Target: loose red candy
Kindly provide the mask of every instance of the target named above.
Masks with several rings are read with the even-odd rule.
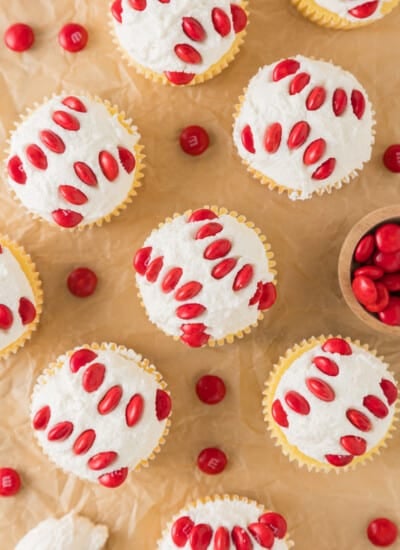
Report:
[[[207,404],[212,405],[216,404],[220,402],[224,399],[226,393],[226,389],[224,381],[220,377],[212,375],[204,375],[197,381],[196,386],[196,393],[198,397],[202,402]]]
[[[226,467],[228,461],[226,456],[224,452],[219,449],[215,448],[207,448],[202,450],[198,456],[197,461],[198,468],[204,473],[212,475],[220,474]]]
[[[363,276],[358,276],[353,279],[352,285],[352,289],[355,296],[360,303],[364,305],[376,303],[378,298],[378,293],[377,288],[373,280],[367,277]]]
[[[21,485],[21,480],[19,475],[17,471],[11,468],[0,468],[0,496],[8,497],[13,496],[19,492]]]
[[[0,306],[0,329],[5,330],[9,329],[11,326],[13,322],[13,315],[10,309],[6,305],[2,304]]]
[[[282,427],[288,427],[289,425],[287,414],[283,408],[281,401],[277,399],[273,402],[271,411],[274,419],[277,423],[279,425]]]
[[[379,317],[382,322],[388,325],[395,326],[400,326],[400,297],[396,296],[390,296],[388,306],[381,312],[379,313]]]
[[[87,297],[91,295],[95,292],[97,285],[98,280],[96,275],[93,271],[88,268],[84,267],[80,267],[72,271],[69,275],[67,281],[67,285],[69,290],[74,296],[81,297]]]
[[[382,312],[388,306],[390,298],[389,292],[385,285],[378,281],[375,284],[377,292],[377,297],[376,301],[372,304],[366,304],[365,307],[369,312],[376,313]]]
[[[189,539],[190,541],[190,550],[207,550],[212,539],[213,531],[209,525],[205,524],[198,524],[194,526],[190,533]]]
[[[68,23],[62,27],[59,33],[58,38],[61,47],[67,51],[74,53],[80,51],[86,47],[88,40],[88,33],[86,29],[81,25],[76,23]]]
[[[387,169],[395,173],[400,173],[400,144],[396,144],[387,148],[384,154],[383,159],[384,164]]]
[[[354,277],[361,276],[369,277],[371,279],[375,281],[376,280],[380,279],[384,276],[384,272],[382,268],[372,265],[367,265],[357,268],[354,272]]]
[[[18,52],[22,52],[27,50],[31,48],[34,43],[35,37],[32,28],[28,25],[21,23],[17,23],[12,25],[5,31],[4,38],[5,45],[11,50]]]
[[[358,243],[354,253],[354,260],[360,263],[364,263],[368,261],[371,257],[375,249],[375,240],[373,235],[369,234],[363,237]]]
[[[183,151],[189,155],[196,156],[200,155],[205,152],[208,148],[210,143],[209,136],[206,130],[200,126],[192,125],[194,126],[189,126],[182,130],[180,137],[180,144]]]
[[[392,545],[396,541],[398,534],[398,530],[397,526],[393,522],[386,518],[378,518],[371,521],[368,526],[367,531],[367,535],[370,542],[376,546],[382,547],[386,547]]]
[[[128,468],[125,467],[118,470],[108,473],[104,474],[98,478],[99,483],[104,486],[108,488],[115,488],[121,485],[125,481],[128,474]]]
[[[382,225],[376,230],[375,235],[376,243],[379,250],[384,253],[392,253],[396,252],[400,250],[400,224],[392,223],[387,223]]]
[[[258,521],[268,526],[271,530],[276,538],[283,539],[287,532],[287,523],[285,519],[282,515],[275,512],[267,512],[258,518]]]
[[[329,338],[322,346],[322,350],[329,353],[337,353],[341,355],[352,355],[352,350],[350,344],[341,338]]]
[[[160,421],[165,420],[170,414],[172,406],[171,396],[165,391],[158,388],[156,392],[156,397],[155,406],[157,419]]]
[[[189,538],[190,533],[194,526],[194,522],[188,516],[184,516],[177,519],[173,524],[171,530],[171,537],[175,545],[179,548],[183,548],[186,544]]]

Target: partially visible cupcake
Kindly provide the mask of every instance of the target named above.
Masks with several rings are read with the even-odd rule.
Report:
[[[16,351],[30,338],[33,332],[37,327],[42,309],[43,297],[39,275],[29,255],[21,247],[4,236],[0,236],[0,357],[4,358]]]
[[[204,0],[198,3],[191,0],[182,0],[178,2],[166,0],[116,0],[111,3],[112,27],[118,46],[138,72],[157,82],[179,85],[198,84],[219,74],[235,57],[243,40],[247,23],[246,0],[239,0],[233,3],[229,0]]]
[[[112,344],[91,345],[78,348],[60,357],[44,371],[37,381],[33,391],[31,407],[31,415],[34,432],[45,454],[66,472],[70,472],[81,478],[112,488],[117,487],[124,482],[130,470],[137,470],[142,466],[147,466],[149,460],[154,458],[169,431],[171,406],[170,396],[165,390],[166,386],[161,376],[149,362],[131,350]]]
[[[143,304],[150,320],[166,333],[193,347],[220,344],[233,341],[235,336],[240,338],[262,319],[262,311],[269,309],[276,300],[275,274],[273,256],[265,238],[257,228],[243,216],[214,207],[194,211],[189,211],[182,215],[177,214],[167,220],[151,233],[135,256],[136,281]]]
[[[69,96],[63,95],[54,97],[27,113],[17,125],[10,138],[7,163],[8,181],[15,195],[31,213],[53,224],[66,228],[84,227],[109,221],[112,215],[118,215],[131,199],[140,183],[143,156],[138,132],[118,109],[107,102],[85,96]]]
[[[168,525],[158,543],[157,550],[173,550],[177,548],[210,550],[215,549],[227,550],[231,547],[230,540],[236,549],[252,549],[287,550],[294,545],[288,538],[286,520],[280,514],[266,510],[262,505],[243,497],[226,495],[221,496],[217,495],[198,500],[181,510]]]
[[[106,526],[93,524],[88,518],[71,513],[58,519],[54,518],[50,518],[41,522],[27,533],[16,545],[15,550],[102,550],[105,546],[108,536],[108,530]]]
[[[356,28],[370,24],[374,22],[388,14],[399,4],[399,0],[297,0],[291,1],[304,16],[321,26],[338,29],[351,29]]]
[[[365,90],[353,75],[332,64],[298,55],[261,68],[251,80],[239,102],[235,116],[233,137],[240,156],[250,172],[263,183],[282,192],[286,191],[292,200],[311,198],[314,193],[319,195],[337,188],[350,181],[370,158],[374,136],[374,124],[373,111]]]
[[[398,393],[396,382],[386,363],[367,347],[347,339],[320,336],[301,343],[288,351],[275,367],[266,386],[263,403],[265,419],[272,435],[288,457],[311,469],[326,471],[342,469],[349,465],[354,466],[372,458],[384,447],[394,427]]]

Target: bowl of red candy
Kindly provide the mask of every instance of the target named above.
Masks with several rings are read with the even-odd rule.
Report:
[[[381,332],[388,334],[400,336],[400,204],[379,209],[367,215],[354,226],[346,238],[341,250],[339,260],[339,281],[343,296],[351,310],[363,321],[372,328]]]

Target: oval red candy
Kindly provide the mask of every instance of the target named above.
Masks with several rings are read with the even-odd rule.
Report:
[[[38,410],[33,419],[33,423],[32,424],[34,429],[37,430],[45,430],[50,420],[51,415],[51,411],[49,406],[45,406]]]
[[[62,104],[73,110],[78,112],[85,113],[87,112],[86,106],[84,104],[78,97],[74,96],[68,96],[62,100]]]
[[[47,437],[49,441],[63,441],[67,439],[72,434],[74,427],[72,423],[68,421],[58,423],[49,430]]]
[[[97,287],[98,279],[96,274],[90,269],[85,267],[81,267],[72,271],[69,275],[67,279],[67,285],[69,290],[74,296],[82,298],[87,297],[93,294]]]
[[[232,243],[227,239],[217,239],[209,245],[206,248],[203,255],[205,259],[210,260],[214,260],[226,256],[230,251],[232,247]]]
[[[125,467],[118,470],[108,473],[101,475],[98,479],[99,483],[104,486],[108,488],[115,488],[119,486],[126,480],[128,473],[128,468]]]
[[[102,452],[95,455],[88,460],[88,467],[95,471],[104,469],[108,467],[116,461],[118,457],[118,453],[111,451],[105,451],[107,452]]]
[[[380,383],[381,388],[384,393],[389,405],[391,405],[397,400],[398,394],[398,390],[396,385],[391,381],[387,379],[382,379]]]
[[[351,463],[352,462],[354,457],[351,455],[338,455],[328,454],[324,456],[330,465],[337,467],[344,467]]]
[[[182,149],[185,153],[189,155],[196,156],[200,155],[205,152],[208,148],[210,143],[209,136],[206,130],[202,126],[192,125],[194,126],[189,126],[183,129],[180,135],[180,145]]]
[[[272,416],[279,426],[284,427],[288,427],[289,425],[287,414],[284,409],[280,400],[276,399],[273,403],[271,408]]]
[[[258,519],[258,521],[268,526],[271,530],[276,538],[280,539],[284,538],[287,532],[287,523],[285,519],[281,514],[274,512],[268,512],[261,515]]]
[[[210,220],[218,218],[217,214],[211,210],[206,208],[202,208],[204,209],[200,209],[193,211],[188,220],[188,223],[192,222],[196,222],[206,220]]]
[[[400,144],[396,144],[388,147],[385,152],[383,158],[383,162],[387,169],[395,173],[400,173]]]
[[[198,456],[197,461],[198,468],[204,473],[211,475],[216,475],[221,473],[226,467],[228,461],[226,456],[224,452],[219,449],[215,448],[206,448],[201,451]]]
[[[196,281],[191,281],[186,283],[176,290],[174,297],[178,301],[185,301],[190,299],[196,296],[202,291],[203,285]]]
[[[27,147],[26,151],[26,155],[31,165],[38,169],[42,170],[46,170],[48,166],[47,158],[45,154],[41,148],[35,144],[32,144]]]
[[[318,180],[323,180],[329,177],[333,172],[336,166],[336,159],[331,157],[321,164],[315,171],[312,175],[312,178]]]
[[[3,304],[0,304],[0,329],[4,330],[8,330],[12,325],[13,321],[13,315],[9,307]]]
[[[79,179],[84,183],[89,186],[96,186],[98,182],[95,174],[93,171],[86,163],[78,161],[74,163],[74,170]]]
[[[111,387],[104,396],[99,403],[97,409],[100,415],[104,415],[108,414],[114,411],[119,404],[121,400],[123,392],[121,385],[116,385]]]
[[[148,264],[145,274],[146,278],[149,282],[154,283],[157,279],[159,274],[163,267],[163,258],[161,257],[157,257]]]
[[[307,400],[300,394],[293,390],[286,393],[284,398],[287,405],[295,412],[302,415],[308,415],[310,412],[310,406]]]
[[[23,325],[27,325],[34,321],[36,317],[36,309],[33,303],[29,299],[25,297],[21,297],[19,303],[18,311],[21,321]]]
[[[329,376],[337,376],[339,373],[339,368],[337,364],[335,362],[328,358],[323,356],[316,356],[312,361],[313,363],[320,371]]]
[[[76,455],[81,455],[87,453],[93,445],[96,438],[96,432],[92,429],[88,429],[80,434],[75,441],[73,446],[73,450]]]
[[[228,530],[226,527],[220,526],[216,531],[214,537],[214,545],[213,550],[230,550],[230,535]]]
[[[365,453],[367,449],[367,443],[365,439],[357,436],[350,435],[346,436],[343,436],[340,438],[340,442],[343,448],[353,456],[359,456]]]
[[[269,526],[264,523],[259,522],[255,522],[248,525],[247,528],[250,533],[257,543],[263,548],[272,548],[274,541],[274,535]]]
[[[303,72],[296,75],[292,80],[289,87],[289,91],[290,95],[294,95],[299,93],[307,86],[310,81],[311,76],[307,73]]]
[[[377,9],[379,4],[379,0],[371,0],[356,6],[348,11],[349,14],[356,18],[360,19],[364,19],[370,17]]]
[[[336,116],[341,116],[344,112],[346,108],[348,101],[347,95],[344,89],[339,88],[337,89],[336,89],[333,95],[332,103],[332,107],[334,112]]]
[[[201,42],[206,38],[206,33],[204,28],[200,22],[196,19],[192,17],[184,17],[182,21],[182,27],[184,32],[191,40]]]
[[[376,243],[379,250],[384,253],[392,253],[396,252],[400,250],[400,224],[392,223],[387,223],[382,225],[376,230],[375,235]]]
[[[377,297],[376,301],[372,304],[366,304],[365,307],[368,311],[373,313],[377,313],[381,312],[386,309],[389,303],[390,297],[389,292],[385,285],[378,281],[375,284],[377,292]]]
[[[399,251],[391,253],[376,252],[373,259],[375,265],[382,268],[386,273],[394,273],[400,271],[400,249]]]
[[[279,148],[281,143],[282,135],[282,127],[280,123],[272,123],[266,130],[264,138],[264,147],[267,152],[272,154],[276,152]]]
[[[314,140],[306,149],[303,156],[303,161],[306,166],[311,165],[317,163],[321,159],[325,152],[326,148],[326,141],[321,138],[320,139]]]
[[[23,165],[21,159],[17,156],[12,156],[8,161],[7,167],[8,173],[11,179],[13,179],[16,183],[21,184],[25,184],[27,179],[26,173],[24,170]]]
[[[179,548],[183,548],[186,544],[189,538],[190,533],[194,527],[194,523],[189,516],[182,516],[175,521],[172,526],[171,531],[171,538],[175,545]]]
[[[204,375],[197,381],[196,386],[196,393],[198,397],[202,402],[207,404],[212,405],[216,404],[220,402],[224,399],[226,393],[226,389],[224,381],[220,377],[213,375]]]
[[[228,258],[224,260],[223,260],[219,263],[213,267],[211,274],[216,279],[221,279],[227,275],[236,267],[237,263],[237,259],[235,258]]]
[[[250,126],[246,125],[242,130],[241,135],[241,141],[244,148],[249,152],[253,154],[256,152],[254,142],[254,137]]]
[[[40,140],[49,150],[57,154],[62,154],[65,150],[65,145],[62,139],[57,134],[50,130],[41,130],[39,133]]]
[[[118,176],[119,172],[119,168],[118,163],[112,154],[107,151],[101,151],[99,154],[99,164],[103,173],[107,180],[111,182],[115,181]]]
[[[65,201],[71,204],[76,205],[80,205],[84,204],[89,201],[87,195],[74,186],[64,185],[60,185],[58,189],[60,194]]]
[[[354,260],[360,263],[364,263],[368,261],[371,257],[375,249],[375,240],[373,235],[368,234],[361,239],[357,245],[354,254]]]
[[[177,86],[182,86],[188,84],[193,80],[196,75],[192,73],[164,71],[164,73],[167,79],[173,84]]]
[[[27,50],[31,48],[34,43],[35,39],[34,33],[32,28],[28,25],[23,23],[16,23],[7,28],[4,34],[4,42],[7,47],[11,50],[17,52],[22,52]]]
[[[384,275],[380,281],[381,283],[385,285],[389,292],[399,292],[400,290],[400,272],[397,273],[387,274]]]
[[[306,108],[309,110],[317,110],[324,104],[326,97],[326,92],[325,88],[319,86],[314,88],[309,94],[306,101]]]
[[[335,398],[335,393],[332,387],[328,383],[318,378],[310,377],[306,379],[306,383],[307,387],[312,394],[319,399],[326,402],[332,402]]]
[[[202,57],[200,53],[192,46],[188,44],[177,44],[174,49],[176,55],[184,62],[190,64],[198,64],[202,62]]]
[[[130,4],[132,8],[138,11],[142,11],[146,9],[147,5],[147,0],[129,0],[129,4]]]
[[[216,222],[209,222],[202,226],[197,232],[195,236],[195,240],[199,240],[205,238],[215,235],[223,230],[223,226],[220,223]]]
[[[70,364],[69,362],[71,372],[76,373],[81,368],[90,362],[94,361],[97,357],[96,353],[90,349],[83,348],[76,351],[71,355],[70,360]]]
[[[365,414],[360,411],[356,409],[348,409],[346,413],[346,417],[351,423],[354,426],[361,431],[366,432],[370,431],[372,429],[372,425],[370,420]]]
[[[19,491],[21,486],[21,481],[20,477],[18,473],[15,469],[9,468],[0,468],[0,496],[8,497],[16,495]]]
[[[369,523],[367,530],[367,535],[370,542],[376,546],[382,547],[386,547],[394,544],[397,539],[398,533],[398,529],[395,523],[390,520],[386,518],[376,518]]]
[[[233,287],[232,287],[235,292],[243,289],[247,287],[250,283],[253,278],[254,272],[254,267],[250,264],[245,264],[240,270],[237,274],[235,278],[233,283]]]
[[[139,394],[135,394],[130,400],[126,408],[125,416],[126,420],[127,427],[133,427],[138,423],[142,416],[144,408],[144,401],[143,397]]]
[[[165,391],[157,388],[156,394],[155,407],[157,419],[160,421],[165,420],[170,414],[172,406],[171,396]]]
[[[300,64],[297,60],[291,59],[285,59],[277,64],[274,69],[272,77],[275,82],[280,80],[288,76],[297,72],[300,68]]]
[[[290,131],[289,136],[287,142],[289,149],[296,149],[300,147],[304,144],[308,137],[311,129],[309,124],[305,121],[300,121],[295,124]]]
[[[352,355],[352,350],[350,344],[341,338],[329,338],[322,346],[322,350],[329,353],[337,353],[341,355]]]
[[[363,400],[363,405],[375,416],[380,419],[384,418],[388,415],[389,411],[388,407],[385,404],[381,399],[374,395],[367,395]]]
[[[376,285],[373,280],[367,277],[363,276],[358,276],[353,279],[352,284],[352,289],[355,296],[358,301],[363,305],[372,304],[376,303],[378,298],[378,293]]]
[[[239,5],[235,4],[231,4],[231,13],[233,21],[233,27],[236,34],[244,30],[247,24],[248,17],[246,11]]]
[[[246,530],[239,526],[234,526],[231,533],[232,539],[235,546],[235,550],[253,550],[253,545],[251,541],[250,537],[246,531]]]
[[[366,102],[363,94],[358,90],[353,90],[351,96],[351,102],[354,114],[360,120],[363,116],[365,111],[366,106]]]
[[[194,303],[189,303],[191,304],[186,304],[178,307],[176,311],[177,317],[181,319],[186,320],[192,319],[200,316],[206,311],[206,307],[200,304]]]
[[[197,333],[187,334],[185,333],[180,336],[180,340],[186,344],[190,347],[201,347],[205,345],[208,341],[210,337],[207,333]]]
[[[92,363],[86,370],[83,375],[82,380],[82,386],[86,392],[91,393],[98,390],[104,381],[105,375],[106,370],[104,365],[100,363]]]
[[[133,266],[136,271],[141,275],[145,274],[151,257],[152,247],[143,247],[137,251],[134,257],[133,262]]]
[[[262,290],[258,305],[258,309],[262,311],[266,310],[272,307],[276,301],[277,295],[276,287],[274,283],[266,283],[262,285]]]
[[[170,292],[175,289],[179,281],[182,276],[183,272],[182,268],[171,268],[166,274],[163,279],[161,286],[162,290],[166,293]]]
[[[59,126],[66,130],[71,131],[78,131],[80,128],[80,123],[78,119],[73,115],[65,111],[58,110],[54,112],[52,116],[52,120]]]
[[[231,22],[230,18],[225,11],[220,8],[214,8],[212,11],[212,19],[213,25],[217,33],[224,37],[228,35],[231,31]]]
[[[388,325],[393,326],[400,326],[400,296],[390,296],[388,306],[381,312],[379,313],[379,317],[382,322]]]
[[[136,165],[136,161],[134,156],[131,151],[123,147],[119,146],[118,149],[119,158],[122,165],[125,170],[128,174],[132,173]]]
[[[86,47],[88,40],[88,33],[86,29],[81,25],[76,23],[68,23],[62,27],[59,33],[58,37],[59,43],[63,49],[69,52],[75,53],[80,51]]]
[[[192,529],[189,537],[191,550],[207,550],[212,539],[213,531],[211,527],[207,524],[196,524]]]
[[[382,268],[372,265],[366,265],[356,269],[353,273],[354,277],[361,276],[369,277],[370,279],[375,280],[374,281],[379,279],[384,276],[384,272]]]

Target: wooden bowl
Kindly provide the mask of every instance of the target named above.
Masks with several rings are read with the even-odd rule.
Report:
[[[386,207],[371,212],[354,225],[347,236],[344,242],[340,253],[338,267],[338,274],[340,287],[344,298],[347,304],[356,316],[371,328],[384,334],[400,337],[400,327],[387,325],[383,323],[376,317],[365,309],[356,299],[353,293],[351,285],[351,274],[355,266],[353,257],[356,246],[362,237],[383,223],[388,222],[395,222],[400,223],[400,204]]]

